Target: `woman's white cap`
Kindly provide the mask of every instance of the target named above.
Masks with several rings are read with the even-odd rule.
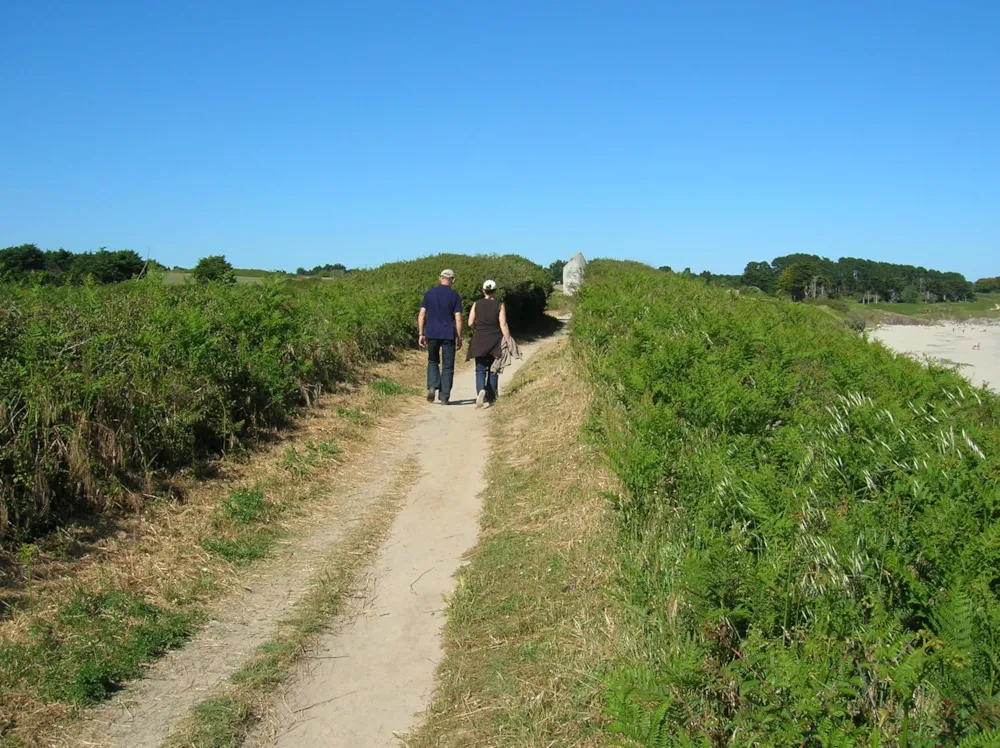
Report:
[[[493,280],[487,279],[489,280],[484,281],[482,288],[486,291],[492,291],[496,290],[497,286],[496,282]]]

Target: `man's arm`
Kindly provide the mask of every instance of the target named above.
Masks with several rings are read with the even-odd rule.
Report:
[[[422,348],[426,346],[426,340],[424,333],[426,314],[426,308],[422,306],[420,309],[418,317],[418,346]]]
[[[462,304],[461,297],[456,293],[454,294],[453,309],[455,316],[456,342],[457,349],[461,349],[462,345],[462,333],[463,329],[462,312]]]

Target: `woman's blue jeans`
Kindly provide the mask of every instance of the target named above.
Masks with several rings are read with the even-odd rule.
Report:
[[[486,401],[491,403],[496,401],[498,393],[498,374],[494,373],[490,369],[495,359],[492,355],[481,356],[476,358],[476,390],[477,394],[485,389],[486,393]]]

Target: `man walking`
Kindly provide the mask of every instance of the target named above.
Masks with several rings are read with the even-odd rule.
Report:
[[[418,317],[418,344],[428,349],[427,390],[427,400],[432,403],[438,391],[440,404],[448,405],[454,377],[455,350],[462,348],[462,302],[460,296],[452,287],[455,275],[451,269],[444,269],[439,276],[439,284],[425,294]]]

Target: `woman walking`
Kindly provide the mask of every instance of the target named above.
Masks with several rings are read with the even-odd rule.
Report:
[[[484,298],[475,302],[471,310],[468,322],[473,331],[473,337],[467,353],[467,359],[476,359],[476,368],[477,408],[490,407],[496,400],[498,392],[498,373],[493,370],[494,362],[502,357],[504,343],[511,348],[511,339],[507,322],[505,305],[496,298],[496,281],[487,280],[483,283],[482,290]]]

